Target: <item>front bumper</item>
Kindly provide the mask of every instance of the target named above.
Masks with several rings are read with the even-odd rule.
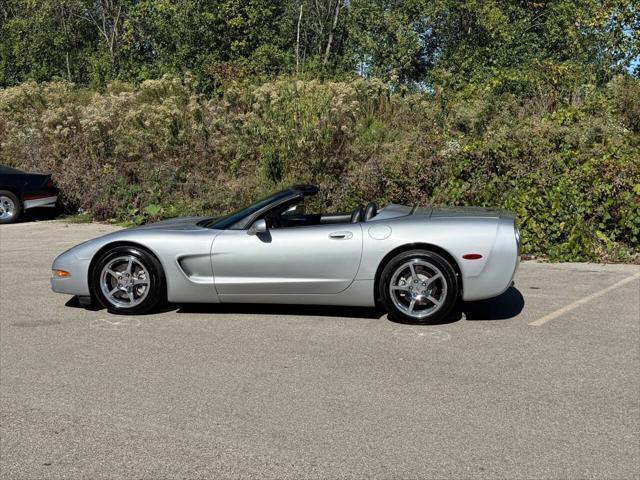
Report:
[[[90,295],[88,280],[88,274],[90,259],[81,259],[69,251],[58,256],[54,261],[52,266],[52,270],[63,270],[69,272],[69,277],[59,277],[53,276],[50,280],[51,287],[54,292],[72,295],[86,296]]]

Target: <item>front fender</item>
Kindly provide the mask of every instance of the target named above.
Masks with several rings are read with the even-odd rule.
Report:
[[[144,248],[157,257],[165,273],[167,289],[167,299],[171,302],[219,302],[213,284],[213,275],[210,258],[211,245],[218,231],[205,228],[181,229],[162,229],[143,228],[123,230],[111,233],[76,246],[60,255],[54,260],[52,268],[69,271],[70,275],[64,278],[54,277],[50,281],[54,292],[83,296],[90,295],[89,278],[91,264],[97,254],[112,245],[127,244]]]

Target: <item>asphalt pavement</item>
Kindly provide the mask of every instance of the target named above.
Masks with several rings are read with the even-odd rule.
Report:
[[[68,247],[116,228],[103,225],[42,221],[0,226],[0,477],[4,479],[77,478],[195,479],[204,478],[640,478],[640,267],[632,265],[522,263],[514,287],[497,299],[467,304],[448,322],[430,327],[396,324],[374,309],[281,306],[173,305],[159,313],[139,317],[113,316],[102,310],[86,310],[64,295],[54,294],[48,286],[52,259]]]

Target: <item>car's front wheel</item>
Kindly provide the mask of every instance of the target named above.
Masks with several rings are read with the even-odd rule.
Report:
[[[165,298],[165,278],[161,264],[154,256],[142,249],[125,246],[119,246],[111,249],[101,255],[92,271],[92,288],[94,296],[109,312],[119,314],[140,314],[149,312],[158,306]]]
[[[392,318],[407,323],[433,323],[441,321],[450,313],[458,299],[459,289],[455,271],[451,264],[442,256],[428,250],[411,250],[397,255],[387,263],[380,277],[379,286],[379,294],[385,308]]]
[[[9,224],[17,221],[20,216],[22,209],[21,203],[20,202],[16,195],[9,191],[4,190],[0,190],[0,224]]]

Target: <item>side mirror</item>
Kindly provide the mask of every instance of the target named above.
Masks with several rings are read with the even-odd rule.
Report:
[[[267,225],[265,220],[263,219],[259,219],[254,222],[251,226],[247,232],[250,235],[256,235],[260,233],[264,233],[267,232]]]

